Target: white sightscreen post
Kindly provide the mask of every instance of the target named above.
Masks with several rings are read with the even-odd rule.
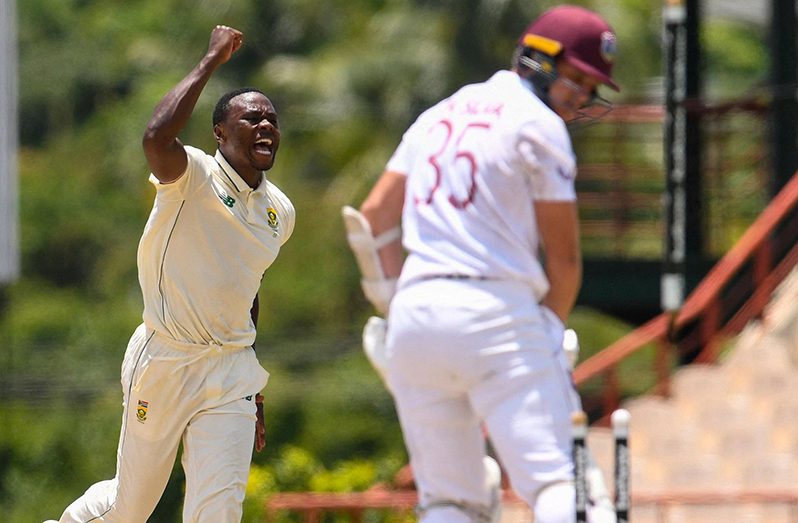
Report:
[[[19,258],[18,189],[17,148],[18,144],[17,77],[17,41],[15,0],[0,0],[0,284],[11,282],[19,276],[20,265]]]
[[[661,305],[664,311],[674,312],[680,309],[684,301],[687,217],[687,196],[685,190],[685,180],[688,160],[685,155],[687,123],[687,113],[684,103],[686,95],[687,39],[687,8],[685,0],[665,0],[663,8],[663,19],[665,26],[664,50],[665,56],[665,91],[666,119],[664,125],[664,139],[666,175],[666,185],[664,213],[666,225],[664,262],[661,280]]]

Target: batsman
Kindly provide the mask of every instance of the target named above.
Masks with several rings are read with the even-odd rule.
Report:
[[[485,430],[515,492],[532,508],[536,523],[573,523],[575,515],[574,465],[571,453],[571,413],[582,409],[571,379],[571,363],[563,346],[566,323],[580,288],[582,271],[575,183],[577,168],[567,124],[606,111],[608,104],[598,95],[601,86],[619,90],[612,77],[616,46],[615,32],[600,15],[580,7],[560,6],[541,14],[520,36],[509,70],[500,70],[485,82],[465,86],[421,114],[405,133],[381,176],[360,207],[342,209],[348,237],[361,271],[364,294],[386,320],[371,318],[364,331],[364,347],[394,398],[419,495],[418,515],[423,523],[478,523],[499,520],[499,486],[496,462],[487,457]],[[591,523],[616,520],[599,471],[593,468],[589,513]]]

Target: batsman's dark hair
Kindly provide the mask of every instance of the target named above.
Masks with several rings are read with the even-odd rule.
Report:
[[[230,101],[237,96],[249,92],[256,92],[266,96],[261,90],[254,87],[243,87],[241,88],[237,88],[222,95],[216,104],[212,116],[212,124],[214,126],[223,120],[226,116],[230,108]]]

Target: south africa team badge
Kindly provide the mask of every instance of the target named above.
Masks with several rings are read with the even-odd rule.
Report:
[[[278,217],[275,209],[269,206],[266,211],[268,220],[267,221],[268,226],[273,230],[276,237],[277,230],[279,226]]]
[[[142,400],[138,400],[138,403],[136,411],[136,418],[140,423],[144,423],[146,420],[148,408],[148,402]]]

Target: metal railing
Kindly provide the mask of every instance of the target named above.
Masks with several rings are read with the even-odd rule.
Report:
[[[662,260],[664,244],[663,196],[665,189],[663,138],[664,109],[657,105],[618,106],[595,124],[573,128],[574,145],[579,161],[579,172],[576,179],[584,255],[588,258],[641,259]],[[702,124],[701,191],[702,234],[707,256],[715,260],[724,254],[768,203],[768,158],[765,106],[757,100],[740,99],[732,102],[710,105],[693,104],[687,109],[700,115]]]
[[[334,493],[312,492],[294,492],[278,493],[271,496],[267,502],[266,521],[274,521],[281,512],[288,511],[301,513],[304,523],[320,523],[324,514],[331,513],[345,514],[352,523],[361,523],[369,511],[387,510],[393,513],[403,513],[412,514],[417,504],[417,493],[413,490],[373,490],[362,492],[340,492]]]
[[[654,371],[657,383],[654,392],[665,395],[669,394],[669,381],[674,357],[702,363],[712,363],[717,360],[722,342],[728,337],[740,332],[747,323],[761,314],[776,287],[798,263],[798,174],[796,174],[771,202],[736,244],[715,266],[685,301],[684,306],[676,313],[662,313],[580,364],[574,369],[574,380],[579,387],[594,378],[602,378],[600,418],[604,418],[620,405],[621,395],[618,372],[619,362],[653,343],[656,348]]]

